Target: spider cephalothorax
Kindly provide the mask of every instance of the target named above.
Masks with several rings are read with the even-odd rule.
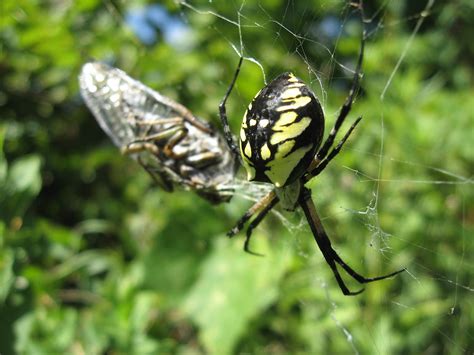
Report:
[[[349,290],[340,276],[337,265],[341,267],[358,282],[363,284],[391,277],[403,271],[403,269],[383,276],[367,278],[357,273],[342,260],[333,248],[320,220],[311,197],[311,191],[303,185],[322,172],[328,164],[340,151],[344,143],[361,119],[360,117],[355,121],[338,144],[333,148],[334,140],[342,124],[349,113],[358,88],[363,56],[365,37],[365,32],[362,37],[360,52],[350,91],[328,136],[320,148],[324,127],[324,116],[318,100],[308,87],[299,79],[288,73],[282,74],[267,85],[255,96],[243,118],[239,137],[240,153],[231,133],[226,114],[226,102],[238,77],[243,58],[241,57],[233,79],[219,107],[220,115],[227,143],[236,157],[240,157],[250,180],[272,183],[276,187],[249,209],[228,234],[230,236],[237,234],[248,220],[255,216],[248,226],[244,249],[249,253],[249,243],[252,231],[264,218],[269,211],[279,202],[287,209],[292,210],[299,205],[303,211],[316,241],[340,288],[345,295],[356,295],[364,289],[354,292]],[[351,2],[360,12],[363,18],[361,3]]]
[[[243,162],[250,180],[273,183],[276,187],[282,187],[292,183],[304,174],[312,160],[321,142],[324,129],[324,117],[320,103],[305,83],[290,73],[286,73],[279,76],[261,90],[249,105],[242,122],[240,134],[240,149]]]

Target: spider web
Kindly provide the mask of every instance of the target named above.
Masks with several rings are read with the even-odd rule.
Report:
[[[329,236],[344,259],[350,258],[351,251],[343,248],[346,238],[357,239],[361,257],[347,262],[356,269],[362,269],[364,249],[374,259],[380,258],[389,267],[407,267],[407,273],[400,280],[383,282],[401,282],[398,291],[389,294],[380,315],[376,316],[373,324],[347,325],[343,311],[352,300],[343,299],[330,292],[327,284],[334,283],[331,273],[320,275],[316,271],[326,267],[314,245],[309,246],[307,224],[301,215],[295,219],[285,214],[277,213],[294,238],[285,240],[284,247],[296,248],[300,257],[309,259],[308,268],[299,271],[300,277],[317,290],[323,288],[330,318],[353,353],[364,352],[357,344],[356,338],[366,336],[373,340],[371,351],[384,353],[383,342],[390,342],[389,326],[381,320],[391,313],[397,314],[407,333],[430,318],[432,337],[442,337],[441,342],[463,352],[473,351],[468,344],[454,337],[445,324],[451,324],[454,329],[466,328],[466,338],[473,342],[472,324],[467,326],[461,312],[467,312],[474,289],[466,271],[472,268],[472,243],[468,237],[468,224],[472,222],[472,206],[468,198],[473,184],[472,176],[465,168],[452,166],[449,155],[442,161],[433,156],[432,149],[437,148],[423,143],[423,139],[410,139],[411,133],[402,136],[394,127],[392,110],[399,110],[399,121],[418,120],[405,107],[397,107],[397,95],[403,92],[404,65],[414,60],[421,50],[415,43],[426,21],[430,21],[436,4],[434,0],[427,0],[421,9],[409,15],[387,9],[400,6],[398,2],[388,0],[364,9],[364,27],[367,33],[362,90],[371,87],[371,92],[362,92],[361,96],[370,96],[375,110],[358,98],[339,135],[359,114],[365,117],[341,153],[322,175],[309,184]],[[181,19],[189,28],[212,17],[210,28],[226,45],[236,65],[240,55],[244,56],[243,76],[250,71],[261,80],[261,86],[278,74],[273,70],[279,60],[286,63],[298,62],[296,66],[286,69],[294,71],[316,92],[325,111],[328,132],[348,91],[353,74],[358,48],[348,50],[348,38],[360,38],[360,22],[354,10],[344,2],[320,1],[316,4],[301,5],[296,1],[287,1],[284,11],[276,14],[265,1],[233,1],[224,6],[216,1],[189,1],[181,1]],[[459,226],[456,245],[446,246],[435,229],[443,227],[442,221],[431,219],[431,215],[437,216],[429,205],[441,203],[449,214],[458,211]],[[410,28],[409,35],[393,45],[397,47],[396,60],[386,64],[383,72],[372,73],[370,68],[377,68],[371,43],[394,40],[393,34],[401,33],[404,27]],[[276,59],[264,54],[248,39],[255,30],[263,34],[268,46],[282,47],[287,56]],[[237,123],[251,98],[242,89],[242,84],[237,82],[230,110]],[[435,75],[425,80],[416,98],[421,100],[434,94],[443,85]],[[258,185],[250,193],[246,184],[239,192],[244,197],[258,193]],[[297,10],[302,12],[301,21],[291,22],[289,13]],[[220,85],[224,94],[231,78],[230,71]],[[466,129],[462,125],[452,123],[453,136]],[[419,317],[420,322],[407,322],[410,317]],[[371,135],[376,137],[375,142],[363,138]],[[414,155],[404,155],[402,151],[414,151]],[[405,150],[392,148],[397,145],[404,146]],[[354,236],[343,235],[352,229]],[[456,271],[448,264],[457,263]],[[403,292],[416,296],[408,299]],[[403,14],[398,18],[386,14]],[[424,238],[414,238],[415,234],[422,234]],[[456,255],[457,260],[444,260]],[[227,37],[229,27],[233,36]],[[332,15],[325,15],[329,7]],[[370,107],[370,116],[365,114]],[[269,228],[264,223],[260,228]]]

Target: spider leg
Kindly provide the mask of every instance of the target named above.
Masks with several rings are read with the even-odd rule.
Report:
[[[330,241],[323,228],[318,215],[317,215],[315,207],[310,195],[310,190],[305,188],[302,193],[300,200],[300,204],[304,212],[313,233],[314,238],[327,263],[330,267],[343,294],[346,295],[356,295],[363,292],[364,288],[357,291],[350,291],[345,284],[337,268],[334,256],[335,252],[332,248]]]
[[[269,201],[268,202],[258,214],[256,218],[251,222],[247,228],[246,233],[246,238],[244,244],[244,251],[253,255],[260,256],[265,256],[262,254],[254,252],[249,249],[249,244],[251,236],[253,231],[265,217],[268,213],[278,202],[278,198],[274,198]]]
[[[328,255],[327,252],[323,252],[321,246],[320,247],[320,248],[327,263],[330,267],[343,294],[347,296],[354,296],[359,294],[363,292],[364,288],[361,289],[357,291],[350,291],[345,284],[337,268],[337,266],[334,259],[332,255]],[[316,241],[318,240],[317,238]],[[319,242],[318,245],[319,247]]]
[[[404,268],[388,274],[376,277],[370,278],[365,277],[359,274],[355,271],[343,261],[335,251],[334,252],[334,260],[352,277],[361,284],[368,283],[385,279],[392,277],[402,272],[406,271],[406,269]]]
[[[229,97],[234,86],[240,71],[241,66],[243,61],[243,57],[241,56],[236,70],[232,81],[224,97],[219,105],[219,113],[221,121],[223,126],[225,139],[230,149],[234,154],[240,162],[240,152],[238,147],[231,132],[228,120],[225,106],[228,98]]]
[[[234,227],[226,235],[231,238],[240,232],[243,228],[246,222],[251,219],[253,215],[263,209],[266,205],[270,204],[274,200],[276,200],[275,204],[279,201],[274,190],[270,192],[258,201],[251,207],[245,213],[238,221]]]
[[[304,188],[300,197],[300,201],[299,202],[304,212],[314,236],[315,240],[323,255],[326,261],[331,268],[339,286],[344,295],[356,295],[362,292],[364,289],[356,291],[350,291],[345,284],[340,275],[337,269],[336,263],[340,265],[349,275],[361,284],[368,283],[392,277],[406,270],[405,269],[399,270],[390,274],[372,278],[367,278],[356,272],[344,262],[333,248],[332,248],[330,240],[325,231],[317,212],[311,197],[310,189]]]
[[[331,131],[326,139],[324,143],[316,155],[316,159],[320,160],[320,161],[324,159],[334,142],[334,140],[340,128],[350,111],[355,97],[359,87],[359,79],[361,71],[362,64],[364,52],[365,40],[366,35],[364,29],[362,36],[358,60],[353,79],[350,91],[342,107]]]
[[[329,154],[321,161],[316,158],[313,161],[310,167],[309,172],[305,174],[303,178],[305,183],[314,177],[318,175],[325,169],[328,164],[340,151],[342,147],[351,134],[363,117],[360,116],[351,126],[344,136],[335,148],[333,148]]]

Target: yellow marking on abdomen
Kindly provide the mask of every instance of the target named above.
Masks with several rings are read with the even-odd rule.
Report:
[[[276,187],[280,187],[284,186],[290,175],[294,169],[307,152],[311,150],[312,146],[310,144],[309,146],[305,146],[298,149],[281,159],[275,159],[269,162],[268,166],[269,170],[265,170],[265,174],[269,179]]]
[[[297,82],[299,81],[298,77],[297,79],[293,73],[290,73],[288,79],[286,79],[290,82]]]
[[[243,164],[245,169],[247,173],[247,180],[250,181],[254,179],[256,174],[256,171],[254,167],[249,164],[249,162],[245,156],[244,156],[243,160]]]
[[[245,118],[242,120],[242,127],[247,128],[247,125],[246,118],[248,114],[248,110],[246,110],[243,117]]]
[[[271,154],[271,152],[266,142],[262,147],[260,151],[261,158],[264,160],[268,160],[270,158]]]
[[[276,145],[281,142],[288,139],[294,138],[298,136],[310,125],[311,121],[310,117],[303,117],[300,121],[285,127],[282,132],[275,132],[270,138],[270,142],[272,145]]]
[[[302,94],[299,88],[295,87],[289,87],[291,88],[287,88],[281,95],[281,99],[292,99],[297,97],[301,95]]]
[[[289,140],[280,144],[274,158],[276,160],[284,158],[291,150],[295,144],[295,140]]]
[[[289,88],[296,88],[306,86],[306,84],[302,82],[295,82],[287,86]]]
[[[240,139],[243,143],[246,139],[246,136],[244,128],[242,127],[240,131]]]
[[[240,148],[243,164],[245,169],[247,173],[247,178],[249,181],[253,179],[255,177],[256,173],[255,168],[252,166],[250,161],[248,157],[244,154],[244,150],[242,147],[242,140],[240,143]],[[247,141],[247,145],[249,144]]]
[[[298,116],[298,114],[294,111],[289,111],[281,114],[279,119],[276,122],[273,128],[275,130],[277,130],[284,129],[286,125],[292,124]]]
[[[244,155],[248,157],[250,160],[252,153],[250,143],[251,142],[247,142],[245,146],[244,153]]]
[[[292,99],[286,99],[285,102],[288,101],[288,105],[282,105],[275,109],[277,111],[295,110],[306,105],[311,102],[311,97],[307,96],[302,96]]]

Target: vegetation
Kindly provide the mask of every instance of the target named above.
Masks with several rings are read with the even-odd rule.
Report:
[[[245,55],[259,60],[269,80],[282,71],[291,70],[311,85],[324,102],[328,131],[348,89],[351,74],[336,63],[353,67],[359,46],[360,28],[356,17],[348,15],[344,1],[201,1],[182,7],[170,0],[161,3],[167,21],[149,27],[150,35],[134,32],[130,16],[151,9],[142,1],[85,0],[71,1],[2,1],[0,19],[0,354],[297,353],[471,353],[474,349],[473,253],[474,195],[472,184],[474,153],[472,144],[474,115],[472,15],[474,9],[470,0],[439,1],[425,14],[423,1],[365,1],[368,35],[361,91],[350,118],[365,117],[341,154],[322,175],[309,184],[335,248],[352,267],[366,275],[382,274],[407,266],[408,272],[393,279],[370,284],[358,297],[343,297],[300,214],[283,214],[289,225],[272,214],[255,232],[251,248],[266,255],[258,258],[242,252],[243,234],[229,241],[225,234],[250,204],[238,195],[230,203],[215,207],[190,192],[165,193],[156,188],[146,172],[116,149],[94,120],[79,96],[77,78],[81,66],[89,59],[105,60],[218,125],[217,107],[231,79],[238,57],[231,44],[239,45],[239,27],[214,14],[236,21],[240,9]],[[262,69],[246,60],[228,109],[236,133],[247,104],[263,85]],[[344,22],[341,37],[321,30],[323,21],[336,21],[337,33]],[[186,35],[178,41],[167,31],[176,24]]]

